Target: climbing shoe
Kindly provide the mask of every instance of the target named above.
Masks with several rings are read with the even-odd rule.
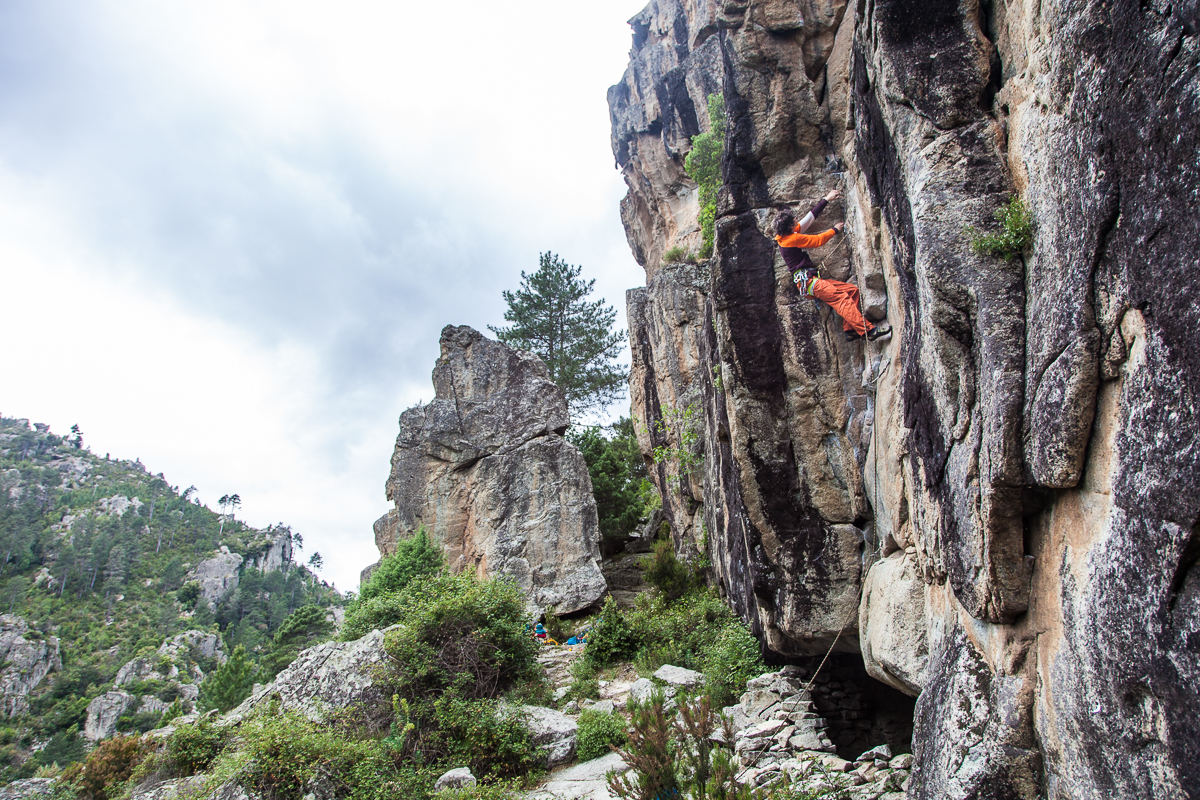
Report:
[[[853,330],[845,330],[844,333],[846,341],[851,342],[861,339],[863,335]]]
[[[867,332],[868,340],[873,341],[891,336],[892,331],[890,326],[878,327],[878,326]]]

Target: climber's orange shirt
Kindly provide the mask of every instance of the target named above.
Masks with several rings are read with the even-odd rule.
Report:
[[[779,246],[787,248],[810,248],[822,246],[833,238],[836,233],[836,229],[830,229],[821,233],[811,235],[797,232],[784,236],[776,236],[775,240]]]

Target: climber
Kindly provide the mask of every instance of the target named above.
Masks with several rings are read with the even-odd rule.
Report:
[[[826,302],[842,319],[846,341],[854,341],[865,336],[871,342],[891,335],[891,328],[885,325],[878,328],[865,319],[859,310],[859,292],[857,287],[850,283],[822,278],[805,249],[823,245],[844,229],[844,223],[838,222],[830,229],[818,234],[810,235],[805,233],[828,204],[840,196],[838,190],[832,190],[797,224],[791,210],[784,208],[775,218],[775,239],[781,250],[785,262],[792,274],[792,279],[802,294]]]

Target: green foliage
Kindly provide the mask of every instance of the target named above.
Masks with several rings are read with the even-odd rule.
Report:
[[[244,647],[238,644],[224,665],[222,665],[201,684],[199,702],[203,708],[215,709],[223,713],[232,709],[248,696],[258,675],[258,670],[248,656]]]
[[[168,739],[166,745],[166,755],[176,776],[185,777],[206,771],[211,764],[225,749],[229,743],[230,735],[227,729],[217,727],[208,721],[202,720],[194,724],[181,726],[174,731]]]
[[[610,774],[608,778],[609,787],[616,796],[628,800],[657,800],[679,796],[680,779],[677,761],[679,747],[671,735],[672,728],[662,692],[656,690],[645,704],[630,703],[631,726],[628,735],[628,745],[622,752],[622,756],[630,768],[630,774],[622,775]]]
[[[707,102],[711,129],[692,138],[692,147],[685,160],[685,170],[698,186],[700,209],[699,220],[702,232],[701,258],[709,258],[713,252],[715,229],[716,201],[722,178],[721,167],[727,121],[723,94],[714,94],[707,97]]]
[[[606,555],[619,551],[628,537],[647,512],[640,492],[642,481],[646,480],[646,469],[641,457],[632,420],[623,416],[612,427],[612,437],[606,438],[598,428],[588,427],[570,431],[567,438],[580,450],[588,467],[596,502],[603,549]]]
[[[467,699],[492,699],[519,681],[535,680],[539,673],[536,661],[536,643],[526,633],[525,598],[515,585],[504,579],[479,580],[470,571],[456,575],[442,574],[408,586],[401,594],[404,626],[388,635],[385,647],[392,661],[392,680],[398,694],[413,703],[450,690]]]
[[[630,626],[613,598],[609,596],[605,600],[602,610],[592,628],[583,658],[579,661],[601,667],[632,659],[639,648],[640,638]]]
[[[443,790],[436,795],[437,800],[523,800],[527,794],[522,790],[520,781],[502,781],[491,783],[481,783],[471,787]]]
[[[414,535],[398,542],[396,553],[383,559],[368,581],[360,590],[359,601],[365,601],[385,594],[402,590],[414,579],[437,573],[444,567],[444,556],[438,544],[430,540],[425,527],[421,524]]]
[[[189,581],[176,592],[176,600],[186,608],[193,608],[201,595],[201,585],[196,581]]]
[[[580,761],[586,761],[605,755],[613,749],[625,745],[627,741],[626,726],[620,716],[590,709],[585,709],[579,714],[577,739],[578,757]]]
[[[622,613],[610,599],[599,616],[589,637],[589,644],[580,660],[587,665],[579,668],[582,675],[587,668],[598,669],[623,661],[634,661],[642,673],[649,673],[666,663],[700,671],[706,675],[706,687],[716,700],[726,704],[743,691],[746,680],[765,671],[755,637],[711,589],[697,588],[672,603],[659,593],[641,594],[634,608]]]
[[[646,581],[661,592],[669,602],[677,600],[693,588],[701,584],[702,580],[693,568],[677,559],[670,538],[655,541],[652,555],[643,559],[640,565],[643,570]]]
[[[692,403],[681,409],[673,408],[664,408],[660,419],[654,421],[651,425],[651,438],[663,439],[666,443],[655,446],[653,450],[653,458],[656,464],[668,463],[677,465],[680,472],[684,474],[694,472],[703,462],[703,454],[701,441],[701,427],[702,421],[699,409]]]
[[[604,305],[604,299],[592,302],[586,300],[593,290],[594,280],[583,281],[580,277],[583,268],[568,264],[547,251],[541,255],[538,270],[531,274],[521,273],[521,287],[517,292],[504,291],[503,296],[509,307],[503,317],[513,325],[506,328],[488,327],[500,341],[536,353],[546,365],[552,381],[564,390],[572,418],[576,419],[587,412],[605,407],[624,393],[626,373],[616,361],[625,345],[625,332],[611,329],[618,315],[614,307]]]
[[[265,678],[272,679],[281,671],[293,662],[302,650],[324,641],[332,635],[334,628],[333,623],[327,619],[328,613],[327,609],[314,605],[309,605],[298,609],[288,617],[276,632],[268,649],[261,662]]]
[[[257,715],[241,727],[242,751],[245,757],[244,778],[248,786],[268,800],[298,800],[310,791],[313,782],[320,781],[330,797],[380,797],[386,791],[386,780],[394,770],[386,750],[373,740],[354,738],[333,726],[315,724],[296,712],[279,713],[277,709],[269,709],[267,713]]]
[[[30,693],[30,714],[13,720],[24,736],[49,743],[34,754],[22,745],[0,773],[0,783],[57,763],[64,767],[84,757],[86,744],[79,736],[89,701],[108,689],[118,669],[135,655],[156,662],[155,651],[165,638],[187,629],[219,624],[230,649],[242,643],[253,660],[293,609],[309,604],[328,605],[341,602],[336,592],[318,582],[301,566],[263,575],[246,568],[240,590],[224,600],[215,615],[200,597],[199,584],[183,587],[186,571],[225,543],[248,558],[262,553],[284,528],[256,530],[231,517],[224,518],[197,502],[190,490],[182,492],[138,462],[93,455],[77,436],[66,439],[18,420],[0,417],[0,611],[15,613],[32,623],[25,637],[36,640],[55,634],[60,640],[64,667]],[[138,731],[167,718],[134,710],[118,722],[122,729]],[[142,688],[171,704],[179,699],[176,685],[148,681]],[[185,611],[195,609],[195,616],[181,616],[179,599]]]
[[[1019,197],[1014,197],[995,211],[994,216],[999,226],[999,231],[992,233],[981,232],[971,227],[967,228],[972,251],[979,255],[991,255],[1007,261],[1020,256],[1033,240],[1032,217],[1028,208]]]
[[[675,246],[667,250],[664,254],[662,259],[664,263],[680,263],[689,262],[694,260],[694,255],[681,246]]]

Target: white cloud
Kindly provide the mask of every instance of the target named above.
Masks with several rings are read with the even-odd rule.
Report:
[[[0,282],[7,296],[0,326],[0,411],[51,423],[58,431],[80,422],[94,450],[141,460],[176,484],[197,484],[206,500],[238,491],[250,523],[288,522],[327,558],[324,572],[346,590],[375,555],[369,523],[386,509],[382,488],[400,411],[430,394],[429,376],[443,324],[500,324],[503,288],[513,288],[545,249],[583,266],[609,302],[624,308],[624,289],[642,282],[624,241],[617,204],[625,189],[612,165],[605,92],[624,70],[630,39],[625,20],[641,8],[638,2],[426,3],[124,2],[17,2],[0,13]]]

